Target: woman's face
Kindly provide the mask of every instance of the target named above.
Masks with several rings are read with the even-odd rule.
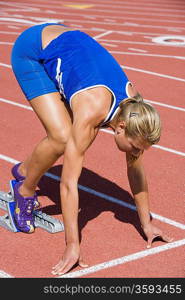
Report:
[[[148,149],[151,146],[146,142],[144,141],[140,138],[139,137],[133,138],[125,135],[125,125],[121,123],[116,129],[115,132],[115,141],[119,150],[123,152],[128,152],[132,154],[133,156],[138,157],[143,151]]]

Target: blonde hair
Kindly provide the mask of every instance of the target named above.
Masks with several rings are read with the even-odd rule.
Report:
[[[142,97],[138,92],[137,95],[131,98],[124,99],[119,106],[120,110],[116,116],[116,120],[114,121],[118,124],[121,121],[125,121],[126,125],[125,132],[126,135],[133,138],[140,137],[150,145],[158,143],[160,139],[161,133],[161,122],[159,114],[153,106],[143,101]]]

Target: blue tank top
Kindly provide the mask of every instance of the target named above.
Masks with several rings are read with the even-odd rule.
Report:
[[[129,97],[128,92],[128,87],[129,81],[126,75],[114,57],[102,46],[90,36],[78,30],[68,31],[63,33],[55,39],[51,41],[47,47],[41,51],[40,59],[43,63],[44,67],[50,78],[54,81],[57,88],[64,97],[67,102],[71,105],[71,101],[75,94],[79,93],[79,92],[93,87],[102,86],[106,87],[113,95],[113,100],[111,108],[107,116],[102,125],[104,125],[112,120],[118,108],[121,101]]]

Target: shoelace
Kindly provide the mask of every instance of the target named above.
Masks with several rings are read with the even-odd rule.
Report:
[[[27,199],[26,202],[26,214],[29,215],[32,213],[34,205],[34,203],[33,199]]]

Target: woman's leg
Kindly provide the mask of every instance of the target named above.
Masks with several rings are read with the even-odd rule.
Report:
[[[34,193],[39,180],[41,177],[55,162],[64,152],[65,146],[67,141],[70,134],[71,127],[72,123],[70,113],[65,104],[61,99],[60,93],[55,92],[55,93],[46,94],[35,98],[30,101],[31,106],[37,115],[44,127],[46,131],[47,135],[35,148],[32,154],[20,167],[20,173],[27,176],[20,188],[20,193],[25,197],[33,196]]]

